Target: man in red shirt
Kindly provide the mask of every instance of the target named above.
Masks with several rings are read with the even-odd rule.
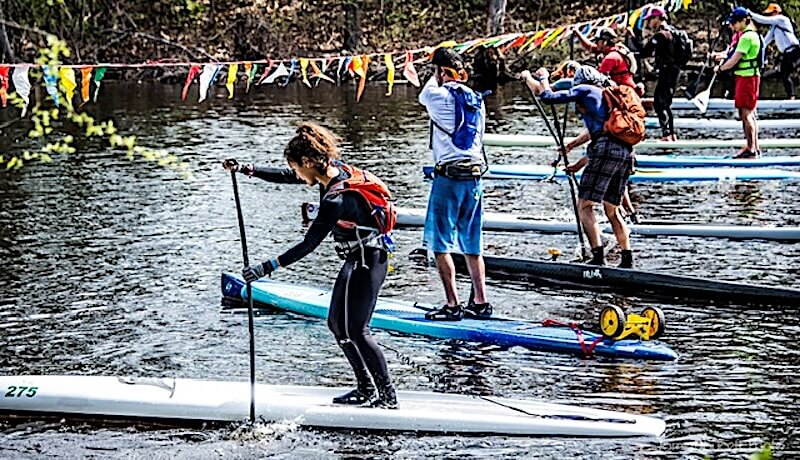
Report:
[[[593,52],[599,53],[602,57],[598,67],[598,71],[606,75],[618,85],[634,88],[641,97],[644,92],[644,86],[635,82],[633,78],[637,71],[637,63],[634,55],[628,48],[618,42],[620,37],[611,29],[607,27],[600,27],[595,34],[595,41],[591,42],[578,31],[575,32],[582,44]]]

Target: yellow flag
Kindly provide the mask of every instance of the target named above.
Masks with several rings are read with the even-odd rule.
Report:
[[[693,0],[682,0],[683,9],[688,9],[689,5],[691,4]]]
[[[77,86],[76,78],[74,70],[70,67],[62,66],[59,70],[59,74],[60,84],[65,92],[66,94],[67,104],[72,108],[72,99],[74,96],[75,90]]]
[[[300,63],[302,79],[302,82],[310,88],[312,87],[308,79],[307,73],[307,69],[309,61],[307,58],[301,58],[299,59]]]
[[[628,22],[628,26],[632,28],[634,28],[635,27],[640,16],[641,16],[642,10],[643,9],[639,8],[634,11],[630,16]]]
[[[520,48],[519,52],[528,51],[536,47],[541,40],[545,33],[549,32],[545,30],[546,31],[538,31]]]
[[[234,95],[234,83],[235,83],[238,70],[238,64],[230,64],[228,69],[228,73],[226,83],[226,87],[229,93],[228,99],[232,99]]]
[[[393,88],[394,81],[395,75],[395,68],[392,57],[389,53],[384,55],[384,62],[387,68],[387,74],[388,90],[385,96],[391,96]]]
[[[541,48],[545,48],[551,43],[564,31],[565,27],[562,26],[557,29],[551,33],[548,37],[543,40],[541,44]]]

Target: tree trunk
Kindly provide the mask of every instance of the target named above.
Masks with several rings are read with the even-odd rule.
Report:
[[[489,18],[488,31],[491,36],[504,34],[504,23],[506,11],[507,0],[490,0],[489,8]]]
[[[14,53],[7,33],[5,23],[0,22],[0,43],[2,46],[0,56],[3,62],[15,63],[15,58]],[[2,9],[0,9],[0,20],[4,20],[4,15]]]
[[[361,27],[360,22],[361,16],[361,12],[356,2],[350,2],[344,5],[345,13],[345,24],[343,34],[343,46],[345,50],[355,51],[360,48],[361,36]]]

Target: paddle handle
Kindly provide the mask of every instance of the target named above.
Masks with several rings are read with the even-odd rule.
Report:
[[[254,325],[253,300],[251,283],[247,281],[246,288],[248,301],[248,323],[249,341],[250,373],[250,400],[249,415],[251,423],[255,423],[255,348]],[[236,207],[243,257],[244,267],[249,266],[249,260],[246,239],[246,235],[241,204],[238,191],[238,187],[235,170],[231,170],[231,175],[232,185]]]

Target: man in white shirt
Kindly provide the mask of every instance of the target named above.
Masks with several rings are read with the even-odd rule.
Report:
[[[795,87],[792,77],[794,71],[797,63],[800,58],[800,43],[797,37],[791,20],[786,16],[782,14],[782,8],[776,3],[770,3],[764,11],[764,15],[758,14],[750,11],[753,22],[764,25],[769,25],[770,29],[764,39],[764,46],[766,47],[774,40],[777,47],[781,55],[781,59],[779,75],[783,82],[787,97],[791,99],[795,99]]]
[[[479,319],[489,318],[493,312],[485,293],[485,269],[482,255],[482,175],[487,168],[482,142],[485,126],[485,110],[481,95],[464,85],[467,76],[461,55],[449,48],[438,48],[431,59],[435,72],[419,94],[419,102],[425,106],[431,121],[431,146],[435,169],[427,210],[424,233],[424,243],[435,255],[437,268],[444,286],[447,303],[439,309],[428,313],[426,317],[431,320],[457,321],[466,316]],[[456,250],[463,252],[471,278],[474,296],[466,307],[460,302],[456,286],[455,267],[450,253]]]

